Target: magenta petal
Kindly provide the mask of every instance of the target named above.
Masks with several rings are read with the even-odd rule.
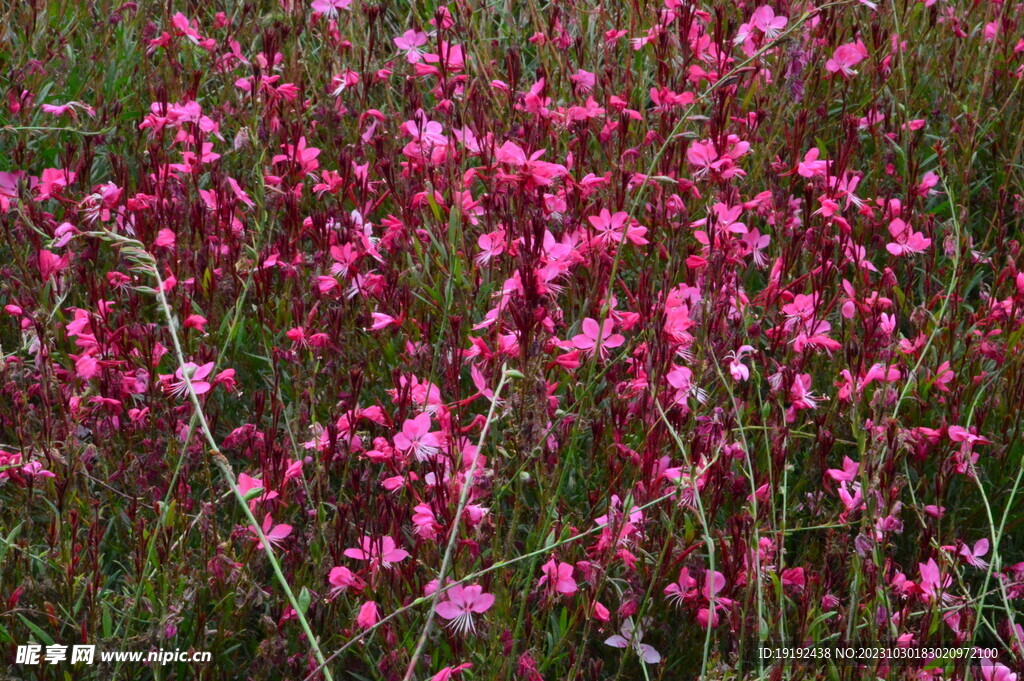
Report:
[[[457,618],[463,613],[463,609],[450,601],[445,601],[437,605],[436,613],[445,619],[450,620]]]
[[[495,595],[488,593],[484,593],[479,596],[471,607],[472,612],[483,613],[490,609],[495,600]]]

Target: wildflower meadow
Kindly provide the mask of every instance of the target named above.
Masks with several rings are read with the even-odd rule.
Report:
[[[1024,152],[1024,4],[1015,0],[214,0],[6,0],[0,17],[0,680],[625,681],[836,679],[1016,681],[1024,671]]]

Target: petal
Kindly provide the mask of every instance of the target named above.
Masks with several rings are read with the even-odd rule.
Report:
[[[450,601],[445,601],[438,604],[436,608],[437,614],[448,620],[456,619],[458,617],[463,613],[463,609]]]
[[[658,664],[661,660],[661,655],[652,646],[645,644],[640,644],[639,649],[644,662],[651,664]]]
[[[471,608],[473,612],[479,613],[483,613],[490,609],[495,601],[495,595],[488,593],[482,593],[476,600]]]

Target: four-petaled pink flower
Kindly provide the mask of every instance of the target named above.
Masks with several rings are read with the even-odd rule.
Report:
[[[922,252],[931,245],[931,239],[925,238],[922,232],[915,232],[912,227],[901,219],[897,218],[888,225],[888,230],[894,241],[886,245],[887,251],[895,257]]]
[[[272,158],[271,163],[276,164],[284,162],[289,163],[293,162],[299,165],[300,175],[305,175],[315,170],[319,167],[319,163],[316,159],[320,153],[320,149],[306,146],[306,137],[300,137],[297,145],[285,144],[281,146],[285,153],[276,155]]]
[[[171,375],[164,375],[160,376],[165,391],[176,397],[185,397],[188,393],[187,377],[195,394],[200,395],[209,391],[212,387],[211,383],[205,380],[212,371],[215,363],[209,362],[200,366],[192,362],[187,362],[174,373],[175,380],[171,380]]]
[[[394,440],[395,447],[401,451],[413,450],[416,460],[424,461],[436,455],[443,443],[437,432],[430,432],[431,424],[431,415],[427,412],[423,412],[413,419],[407,419],[404,423],[401,432],[395,435]]]
[[[862,41],[858,39],[855,43],[849,43],[842,45],[835,50],[833,57],[826,62],[826,70],[830,73],[840,73],[845,77],[851,77],[858,73],[851,67],[855,66],[868,56],[867,50]]]
[[[622,211],[612,214],[606,209],[602,209],[599,215],[587,218],[591,224],[598,232],[595,241],[600,244],[611,242],[621,243],[624,237],[636,245],[645,245],[649,243],[644,237],[647,231],[645,227],[635,225],[627,213]]]
[[[361,548],[349,548],[344,551],[344,555],[355,560],[368,561],[372,571],[382,566],[388,570],[393,564],[408,558],[410,554],[405,550],[397,548],[395,541],[389,535],[378,539],[366,535],[361,539]]]
[[[603,325],[599,326],[597,320],[587,317],[582,324],[582,333],[572,337],[572,343],[575,348],[583,351],[592,353],[600,342],[600,349],[599,353],[601,358],[605,357],[607,349],[620,347],[625,342],[625,338],[620,334],[613,334],[614,323],[613,319],[605,319]]]
[[[428,43],[428,36],[421,31],[415,30],[408,30],[400,36],[392,39],[397,48],[405,52],[408,62],[412,64],[419,63],[422,59],[423,50],[419,49]]]
[[[475,632],[474,615],[485,613],[493,604],[496,598],[491,594],[483,592],[483,588],[478,585],[472,585],[465,587],[457,585],[447,591],[447,600],[439,603],[436,610],[437,614],[449,621],[449,626],[459,633]]]
[[[262,531],[267,540],[271,545],[280,546],[283,540],[291,534],[293,527],[286,524],[279,524],[275,525],[270,514],[266,514],[262,524]],[[264,545],[255,529],[249,526],[249,531],[253,534],[258,548],[262,549]]]
[[[640,627],[636,627],[631,618],[627,618],[620,627],[620,634],[612,636],[605,640],[605,644],[617,648],[632,648],[637,655],[647,664],[658,664],[661,660],[661,654],[650,645],[642,643],[642,627],[649,624],[649,618],[642,619]]]
[[[766,39],[771,40],[775,39],[788,22],[788,18],[784,16],[779,16],[775,15],[773,8],[767,5],[759,7],[754,11],[750,22],[752,26],[762,31]]]
[[[316,12],[330,18],[337,16],[338,10],[344,10],[349,8],[352,0],[313,0],[310,7]]]
[[[554,591],[561,594],[570,594],[577,591],[577,584],[573,577],[574,567],[569,563],[560,563],[553,558],[542,566],[543,575],[538,581],[538,586],[542,586],[548,584],[550,590]]]

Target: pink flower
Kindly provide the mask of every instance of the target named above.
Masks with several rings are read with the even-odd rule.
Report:
[[[599,216],[591,216],[587,219],[598,231],[595,241],[600,244],[611,242],[621,243],[624,237],[636,245],[645,245],[649,242],[643,237],[648,230],[644,227],[635,225],[626,212],[620,211],[612,214],[606,209],[601,209]]]
[[[600,356],[604,359],[607,349],[620,347],[625,342],[625,338],[620,334],[613,334],[614,323],[612,319],[605,319],[603,325],[599,326],[597,321],[588,317],[582,322],[582,333],[572,337],[572,343],[575,348],[592,353],[600,341]]]
[[[596,77],[594,73],[586,71],[582,69],[578,69],[576,73],[570,76],[571,81],[579,92],[584,93],[588,93],[592,90],[596,83]]]
[[[159,375],[165,391],[176,397],[185,397],[188,393],[188,386],[186,382],[186,375],[195,394],[200,395],[210,391],[212,384],[204,380],[211,373],[214,366],[214,362],[209,362],[203,365],[199,366],[192,362],[188,362],[178,369],[173,376],[177,379],[172,381],[170,375]]]
[[[816,176],[825,176],[831,162],[827,160],[818,160],[820,153],[819,149],[816,147],[809,150],[805,155],[804,159],[798,165],[797,171],[800,176],[807,178],[812,178]]]
[[[174,248],[176,240],[176,235],[174,231],[168,228],[163,228],[158,233],[157,238],[153,241],[153,246],[157,248]]]
[[[382,566],[386,569],[390,569],[393,564],[408,558],[410,554],[404,550],[398,549],[394,540],[389,535],[376,540],[365,534],[361,541],[361,548],[351,548],[344,551],[345,556],[358,560],[370,562],[371,570],[375,570],[378,566]]]
[[[429,505],[425,504],[420,504],[414,507],[415,512],[412,518],[413,523],[415,526],[414,532],[423,537],[429,539],[435,539],[440,526],[437,522],[435,514]]]
[[[338,10],[348,9],[352,0],[313,0],[310,7],[316,12],[330,18],[337,16]]]
[[[420,48],[428,43],[428,35],[419,30],[408,30],[400,36],[392,39],[397,48],[405,52],[408,62],[412,64],[419,63],[422,59],[423,52]]]
[[[289,536],[292,531],[292,526],[285,524],[280,524],[274,525],[271,515],[268,512],[265,516],[262,526],[263,533],[269,543],[273,545],[279,546],[285,538]],[[263,543],[256,531],[251,526],[248,530],[253,534],[259,548],[263,548]]]
[[[947,384],[955,378],[955,373],[951,370],[949,361],[945,361],[937,367],[934,377],[934,385],[937,390],[944,392],[949,392],[950,390]]]
[[[482,265],[486,265],[490,260],[504,252],[505,242],[505,230],[495,230],[494,232],[483,234],[478,238],[477,243],[481,250],[475,259],[478,264]]]
[[[848,43],[841,46],[836,49],[832,58],[827,61],[826,66],[826,70],[830,73],[840,73],[845,77],[851,77],[858,73],[851,68],[856,65],[868,56],[867,49],[859,38],[856,43]]]
[[[447,592],[447,600],[438,604],[436,611],[438,615],[450,621],[449,625],[456,631],[464,634],[468,632],[475,632],[474,614],[481,614],[490,609],[496,599],[492,594],[484,593],[482,587],[477,585],[471,585],[467,587],[456,585]]]
[[[941,599],[947,602],[952,600],[952,595],[944,592],[952,584],[952,577],[949,575],[942,577],[938,566],[934,559],[930,559],[925,563],[919,563],[920,576],[918,585],[922,594],[929,603],[938,600],[941,591]]]
[[[457,674],[464,670],[472,667],[472,663],[464,663],[454,667],[445,667],[438,671],[435,675],[431,677],[430,681],[449,681]]]
[[[365,586],[364,582],[347,568],[342,566],[331,568],[328,578],[329,584],[332,586],[331,595],[335,595],[350,588],[356,591],[362,590]]]
[[[76,173],[65,169],[49,168],[43,170],[39,179],[39,183],[36,187],[38,194],[35,200],[40,201],[56,196],[60,195],[64,188],[73,183],[76,177]]]
[[[989,539],[983,538],[976,541],[972,549],[965,545],[961,546],[959,552],[960,556],[964,558],[965,562],[979,569],[987,569],[989,564],[981,558],[988,553],[990,546]]]
[[[785,26],[788,24],[788,18],[783,16],[776,16],[772,7],[765,5],[757,8],[753,14],[750,22],[752,26],[762,31],[768,40],[774,40]]]
[[[838,482],[854,482],[858,476],[860,464],[854,461],[848,457],[844,457],[843,466],[842,470],[834,469],[830,469],[826,471],[826,475]]]
[[[730,373],[734,380],[742,382],[748,380],[750,375],[750,369],[741,362],[746,355],[754,351],[753,347],[749,345],[742,345],[735,353],[731,352],[725,358],[730,361],[729,366]]]
[[[298,164],[300,171],[300,175],[305,175],[315,170],[319,167],[319,163],[316,159],[320,153],[320,149],[306,146],[306,140],[303,135],[299,140],[297,145],[285,144],[281,146],[285,153],[274,156],[271,161],[274,165],[282,162]]]
[[[508,181],[522,181],[526,186],[537,187],[544,187],[550,185],[556,178],[566,175],[568,171],[565,166],[539,160],[546,150],[538,150],[528,157],[523,149],[511,141],[506,141],[496,152],[495,157],[498,162],[507,164],[517,168],[517,175],[499,174],[499,178]]]
[[[895,257],[922,252],[931,245],[931,239],[925,238],[922,232],[914,232],[910,226],[898,217],[890,223],[888,229],[894,241],[886,245],[887,251]]]
[[[256,496],[250,499],[249,505],[251,509],[255,509],[257,503],[272,500],[280,495],[274,491],[266,491],[262,480],[248,475],[245,473],[240,473],[238,477],[238,486],[241,493],[244,497],[248,497],[251,491]]]
[[[631,647],[646,664],[658,664],[661,660],[660,653],[651,646],[641,642],[643,633],[641,628],[649,623],[649,617],[641,621],[641,627],[636,627],[629,617],[621,626],[619,635],[614,635],[605,640],[605,644],[613,647],[622,648]]]
[[[383,329],[391,325],[399,325],[399,320],[392,316],[383,313],[371,312],[372,322],[370,329],[371,330],[375,331]]]
[[[1018,675],[1006,666],[987,657],[982,657],[980,663],[982,677],[983,681],[1017,681]]]
[[[356,624],[361,628],[366,629],[374,625],[379,619],[379,615],[377,605],[374,601],[366,601],[361,607],[356,619]]]
[[[44,281],[49,280],[68,267],[70,263],[70,254],[66,253],[59,257],[54,253],[48,250],[44,249],[39,251],[37,264],[40,274]]]
[[[550,589],[561,594],[570,594],[577,591],[577,584],[573,577],[574,567],[568,563],[559,563],[553,558],[542,566],[543,575],[538,582],[538,587],[548,583]]]
[[[423,412],[413,419],[407,419],[404,423],[401,432],[395,435],[394,440],[395,447],[403,452],[412,449],[417,461],[425,461],[437,454],[443,443],[439,432],[430,432],[431,424],[431,415],[427,412]]]

